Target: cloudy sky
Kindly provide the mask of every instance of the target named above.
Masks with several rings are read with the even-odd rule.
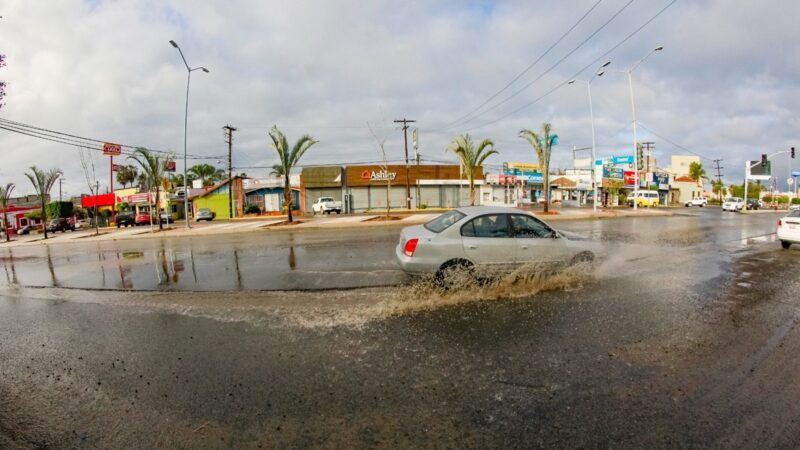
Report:
[[[237,171],[263,177],[275,159],[266,131],[276,124],[293,140],[306,132],[321,141],[306,154],[303,164],[377,161],[380,155],[367,123],[385,140],[390,159],[403,159],[402,132],[391,121],[405,117],[418,121],[422,159],[432,161],[454,161],[445,149],[452,136],[463,133],[494,140],[501,154],[488,161],[535,161],[534,153],[516,134],[549,120],[561,139],[553,157],[555,167],[571,167],[572,148],[592,145],[586,85],[564,83],[570,79],[587,80],[603,61],[612,60],[608,73],[592,82],[598,156],[630,154],[633,138],[630,97],[625,70],[659,44],[665,47],[633,71],[639,139],[654,141],[660,167],[668,165],[670,154],[698,154],[710,174],[714,159],[723,159],[725,180],[741,182],[744,160],[797,146],[800,58],[800,3],[783,0],[653,0],[385,1],[206,1],[0,0],[0,52],[8,57],[0,77],[9,83],[0,118],[89,138],[182,153],[186,70],[170,39],[177,40],[191,65],[208,67],[211,73],[193,72],[189,108],[189,153],[209,158],[213,165],[226,153],[222,125],[236,126],[233,163]],[[33,191],[23,173],[31,165],[64,170],[66,194],[73,195],[88,191],[76,148],[0,130],[0,183],[16,182],[19,194]],[[789,172],[789,157],[775,156],[774,173],[784,180]],[[101,183],[108,179],[107,157],[96,156]]]

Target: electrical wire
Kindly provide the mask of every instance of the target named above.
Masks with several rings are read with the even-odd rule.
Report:
[[[471,116],[493,100],[516,82],[536,65],[584,20],[603,0],[599,0],[586,12],[544,52],[521,72],[517,75],[501,89],[492,95],[477,107],[438,130],[446,130],[459,123]]]
[[[657,137],[667,142],[675,147],[699,157],[713,162],[715,160],[711,158],[691,150],[659,134],[650,128],[641,123],[642,122],[636,121],[637,125],[651,133]]]
[[[518,108],[489,122],[465,130],[470,131],[494,124],[531,106],[537,103],[557,90],[565,85],[571,80],[576,78],[587,69],[593,66],[606,57],[638,33],[676,3],[679,0],[673,0],[669,3],[657,13],[632,32],[610,49],[582,68],[577,72],[534,100],[525,104]]]

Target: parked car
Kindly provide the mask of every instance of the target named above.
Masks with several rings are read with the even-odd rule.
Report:
[[[779,241],[780,239],[781,244],[784,249],[788,249],[793,244],[800,244],[800,209],[791,211],[784,217],[778,220],[777,235]]]
[[[19,235],[28,235],[35,228],[31,225],[26,225],[22,227],[18,229],[17,228],[16,234]]]
[[[313,214],[321,214],[335,212],[338,214],[340,214],[342,210],[342,201],[336,201],[331,197],[320,197],[312,206],[312,210]]]
[[[577,240],[568,238],[566,234],[555,230],[532,214],[515,208],[475,206],[455,209],[441,215],[426,224],[407,227],[402,230],[396,250],[396,261],[405,272],[412,275],[433,275],[436,283],[444,287],[450,287],[460,274],[465,272],[480,279],[485,273],[491,274],[509,271],[525,264],[540,263],[556,266],[594,258],[594,252],[588,250]]]
[[[135,225],[139,226],[142,225],[147,225],[151,224],[151,217],[149,213],[140,213],[135,216],[135,217],[134,221]]]
[[[56,218],[51,220],[48,224],[47,230],[54,233],[59,231],[64,232],[68,230],[75,231],[74,225],[69,222],[67,218]]]
[[[90,227],[90,223],[86,220],[82,219],[77,219],[79,220],[75,220],[74,224],[76,229],[83,229],[88,228]]]
[[[133,226],[137,224],[136,219],[136,215],[131,211],[121,212],[117,213],[116,218],[116,224],[118,229],[123,226],[127,227],[129,226]],[[149,218],[148,221],[149,224]]]
[[[761,206],[761,201],[757,199],[749,199],[747,202],[746,209],[749,210],[758,210]]]
[[[744,199],[737,197],[726,198],[723,203],[722,208],[723,211],[733,211],[731,212],[741,211],[744,207]]]
[[[654,191],[636,191],[629,196],[626,200],[627,206],[633,207],[635,202],[638,207],[655,207],[659,205],[659,199],[658,192]]]
[[[202,221],[200,220],[212,221],[215,217],[215,213],[210,210],[211,209],[205,208],[200,208],[197,212],[195,218],[197,222]]]
[[[794,204],[790,206],[789,210],[791,211],[795,211],[800,210],[800,204]]]
[[[703,197],[696,197],[698,198],[694,198],[689,201],[685,203],[685,207],[689,207],[694,206],[703,207],[707,205],[708,203],[707,199]]]

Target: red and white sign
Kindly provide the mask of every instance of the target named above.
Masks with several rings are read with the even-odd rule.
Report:
[[[635,186],[635,179],[636,179],[634,171],[624,171],[623,175],[624,183],[625,186]]]
[[[117,144],[109,143],[104,143],[103,146],[103,154],[107,156],[117,156],[121,155],[121,145]]]
[[[167,161],[165,167],[165,171],[170,172],[175,172],[176,170],[176,162],[173,160],[169,160],[171,161]]]
[[[121,169],[122,166],[117,164],[111,164],[113,165],[111,167],[112,171],[117,172]]]

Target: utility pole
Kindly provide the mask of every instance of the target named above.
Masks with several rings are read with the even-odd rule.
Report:
[[[421,207],[420,206],[420,196],[419,173],[420,156],[419,151],[419,143],[418,128],[414,128],[412,135],[412,144],[414,149],[414,153],[416,162],[416,199],[417,208]]]
[[[720,162],[724,160],[721,159],[715,159],[713,161],[715,165],[715,170],[717,171],[718,185],[720,189],[718,193],[719,198],[720,202],[722,200],[721,181],[721,169],[723,169],[724,168],[720,166]]]
[[[229,216],[232,220],[234,218],[233,197],[233,188],[232,165],[232,149],[233,131],[237,131],[238,129],[228,124],[222,128],[226,131],[226,141],[228,145],[228,157],[229,193]]]
[[[411,209],[410,189],[409,170],[408,146],[407,133],[409,123],[414,123],[417,121],[404,118],[402,119],[394,120],[394,123],[402,123],[403,125],[405,152],[406,176],[406,197],[407,209]]]
[[[59,202],[62,202],[62,179],[60,176],[58,180],[59,182]]]
[[[645,160],[645,173],[650,173],[650,164],[649,166],[651,153],[655,148],[655,142],[642,142],[640,143],[643,147]]]

